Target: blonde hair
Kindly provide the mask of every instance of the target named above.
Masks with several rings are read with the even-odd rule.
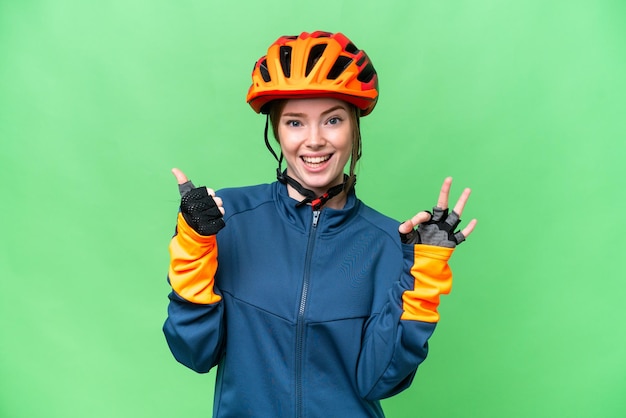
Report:
[[[352,130],[352,147],[348,179],[344,185],[344,189],[347,193],[353,188],[356,182],[356,166],[361,157],[362,147],[360,131],[360,124],[359,120],[360,110],[353,105],[347,103],[349,110],[349,118]],[[280,140],[278,132],[280,118],[287,102],[287,100],[277,100],[272,102],[269,111],[269,116],[274,137],[280,145]]]

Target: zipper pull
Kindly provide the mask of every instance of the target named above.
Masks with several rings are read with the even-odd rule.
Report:
[[[321,210],[314,210],[313,213],[313,218],[312,227],[315,228],[316,228],[318,223],[321,212]]]

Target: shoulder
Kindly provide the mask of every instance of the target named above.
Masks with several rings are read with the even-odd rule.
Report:
[[[379,230],[395,242],[398,241],[398,229],[400,222],[374,209],[361,201],[359,201],[359,208],[358,215],[362,222],[368,223],[371,227]]]
[[[274,201],[274,184],[260,184],[250,186],[220,189],[215,193],[223,200],[227,218],[237,213],[249,211]]]
[[[262,199],[266,197],[271,197],[272,184],[259,184],[255,185],[240,187],[234,187],[220,189],[215,193],[221,197],[248,197],[255,200]]]

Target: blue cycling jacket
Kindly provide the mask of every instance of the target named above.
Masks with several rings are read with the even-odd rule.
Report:
[[[170,244],[171,263],[168,277],[172,288],[164,332],[173,356],[185,366],[203,374],[218,365],[213,417],[384,417],[379,400],[394,395],[410,386],[418,366],[427,356],[428,341],[438,321],[439,294],[450,292],[452,276],[447,262],[454,249],[422,245],[404,245],[400,242],[397,222],[371,209],[350,193],[342,210],[326,208],[314,213],[310,206],[296,206],[297,201],[289,197],[285,185],[276,182],[272,184],[222,190],[217,193],[224,201],[226,227],[215,236],[201,236],[188,226],[179,213],[176,233]]]

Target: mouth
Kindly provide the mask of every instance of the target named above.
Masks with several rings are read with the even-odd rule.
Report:
[[[302,156],[301,159],[307,167],[316,168],[320,167],[332,157],[332,153],[327,155],[321,156]]]

